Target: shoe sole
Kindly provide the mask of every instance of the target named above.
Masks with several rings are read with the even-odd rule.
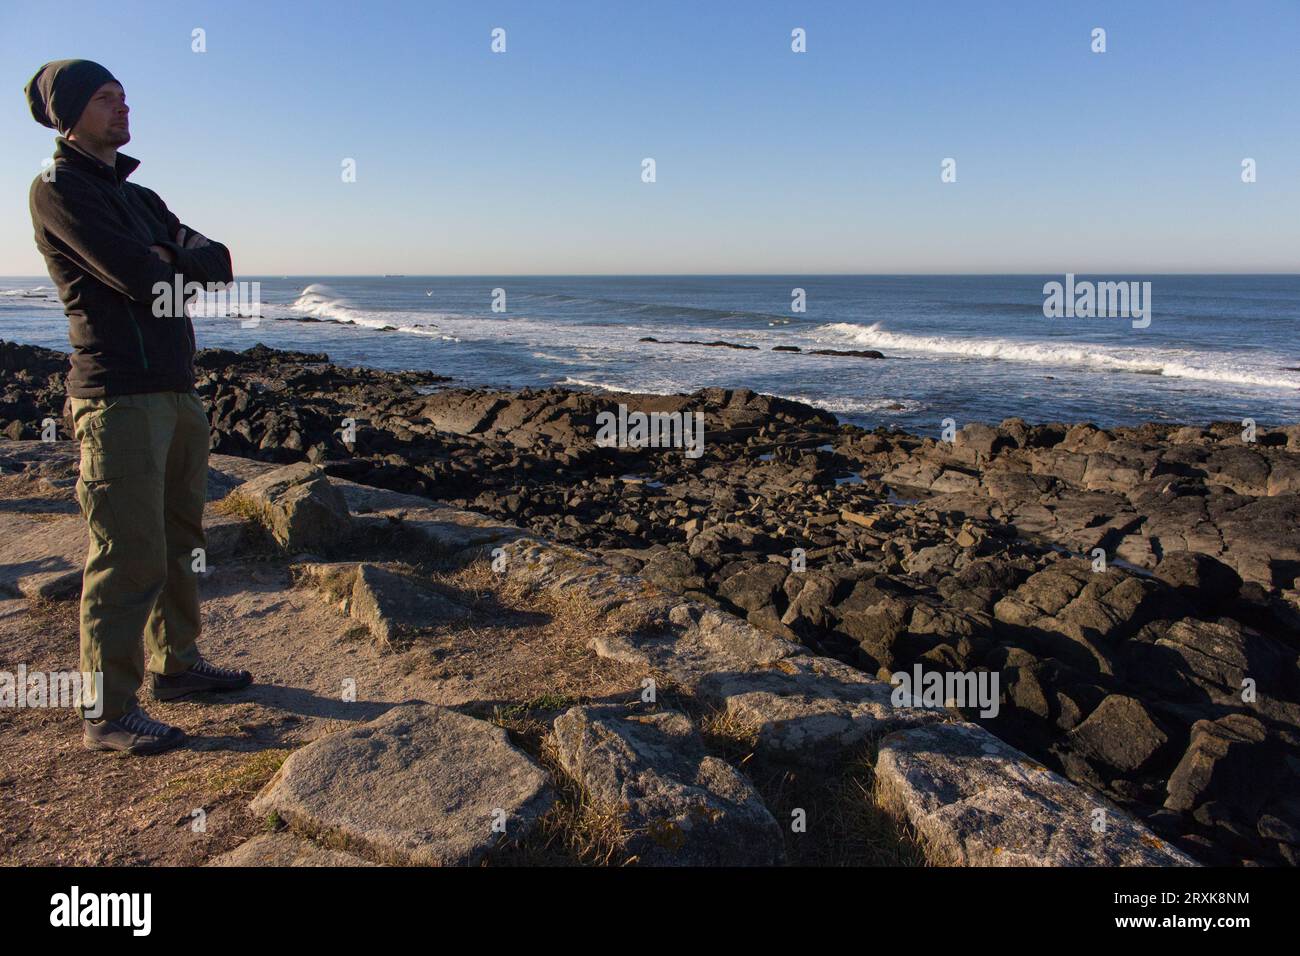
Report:
[[[118,748],[92,740],[83,736],[83,746],[90,751],[126,753],[131,755],[140,756],[154,755],[179,747],[188,742],[189,736],[183,735],[175,740],[164,740],[154,744],[146,744],[128,748]]]
[[[249,682],[236,685],[192,687],[187,688],[162,689],[155,687],[151,687],[152,694],[155,699],[161,701],[169,701],[200,693],[225,693],[246,688],[254,682]]]

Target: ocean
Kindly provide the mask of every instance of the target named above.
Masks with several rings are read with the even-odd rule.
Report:
[[[857,425],[937,433],[943,420],[995,422],[1014,415],[1030,421],[1091,421],[1103,427],[1149,421],[1195,423],[1252,418],[1262,427],[1300,422],[1300,275],[1078,276],[1076,280],[1151,282],[1150,324],[1141,328],[1128,318],[1044,317],[1044,284],[1066,276],[1005,276],[239,277],[261,283],[262,318],[251,328],[232,317],[195,318],[199,346],[243,349],[258,344],[325,353],[338,363],[436,371],[466,385],[494,387],[553,386],[661,393],[689,392],[707,386],[744,387],[813,404]],[[0,279],[0,338],[68,350],[66,320],[47,276]],[[757,346],[748,350],[641,342],[646,337]],[[808,355],[810,349],[879,350],[887,359]],[[805,311],[793,310],[794,289],[804,289]],[[796,346],[805,353],[775,352],[774,346]]]

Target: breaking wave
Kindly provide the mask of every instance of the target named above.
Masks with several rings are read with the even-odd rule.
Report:
[[[1300,376],[1283,374],[1265,367],[1246,367],[1241,358],[1230,353],[1196,353],[1194,358],[1167,351],[1126,349],[1079,343],[1052,344],[1023,342],[1002,338],[973,339],[891,332],[881,328],[879,323],[866,326],[849,323],[832,323],[822,327],[821,331],[837,338],[883,350],[964,356],[1021,363],[1089,367],[1105,370],[1282,389],[1300,389]]]

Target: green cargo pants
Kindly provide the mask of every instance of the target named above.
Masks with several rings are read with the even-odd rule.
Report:
[[[81,445],[80,477],[77,483],[78,500],[89,525],[89,550],[84,571],[80,610],[80,656],[82,672],[103,674],[102,716],[112,721],[134,708],[146,667],[140,638],[148,649],[148,670],[170,675],[189,669],[199,658],[195,642],[201,626],[194,549],[206,548],[202,520],[207,488],[209,429],[202,401],[196,393],[162,392],[88,399],[71,398],[75,434]],[[97,702],[87,701],[83,713]]]

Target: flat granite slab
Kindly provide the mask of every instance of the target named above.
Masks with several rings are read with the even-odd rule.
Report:
[[[0,543],[0,594],[36,599],[56,599],[74,597],[79,593],[89,539],[86,521],[79,515],[55,517],[50,520],[30,520],[18,523],[10,514],[0,528],[5,532]]]
[[[1154,835],[1149,829],[1106,801],[1045,768],[975,724],[958,722],[932,725],[890,733],[882,739],[875,773],[885,805],[915,826],[927,855],[936,863],[965,866],[1146,866],[1197,865],[1195,861]]]
[[[551,805],[553,795],[547,774],[510,743],[503,728],[432,704],[396,706],[374,721],[326,735],[291,754],[249,808],[259,817],[272,813],[302,833],[329,838],[373,860],[401,865],[475,865],[497,844],[524,836]]]

